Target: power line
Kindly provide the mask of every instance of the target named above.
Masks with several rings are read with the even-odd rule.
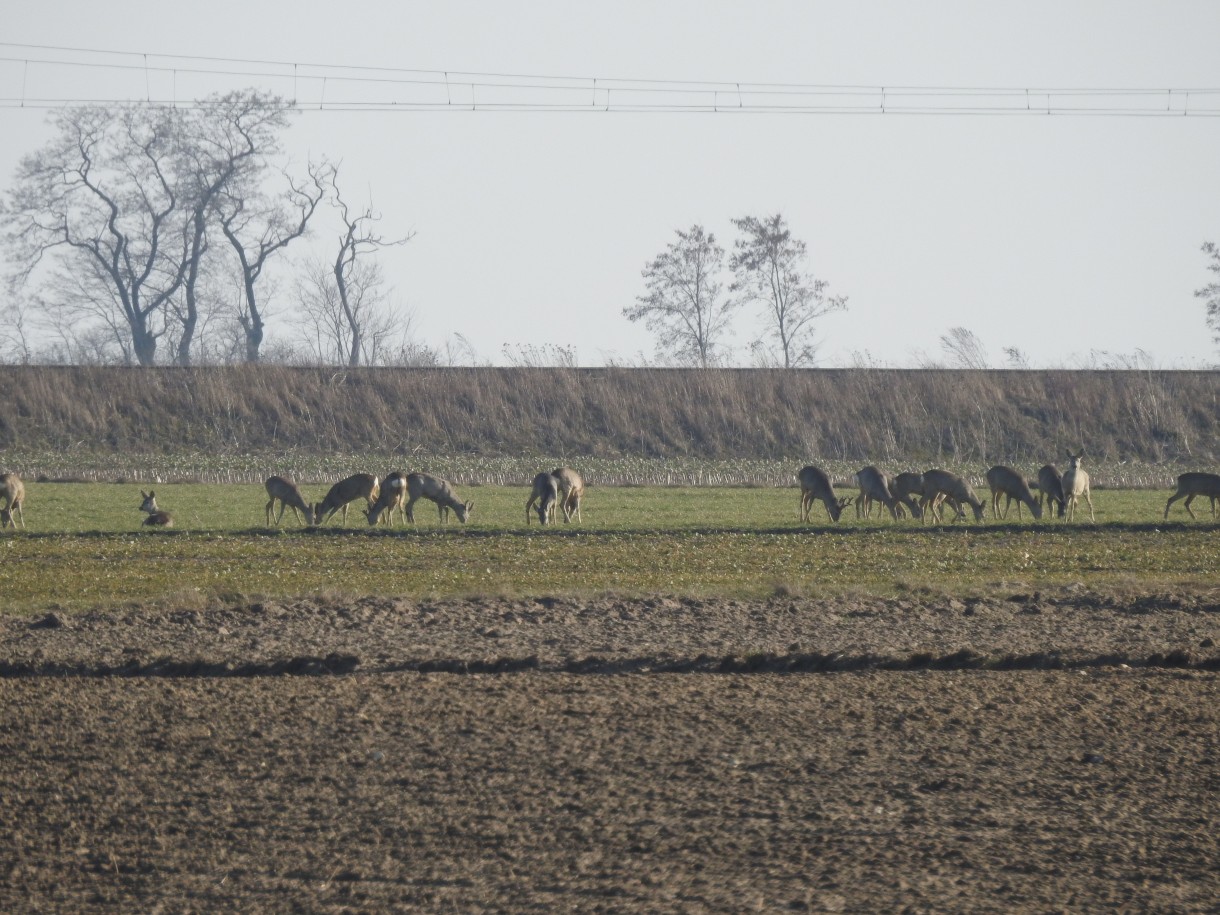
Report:
[[[682,80],[432,70],[190,55],[178,55],[0,42],[0,46],[38,54],[0,55],[0,61],[22,65],[20,94],[0,94],[0,108],[53,108],[86,105],[136,104],[185,108],[203,107],[197,98],[178,98],[179,76],[211,84],[203,94],[216,93],[216,80],[270,81],[298,110],[330,112],[407,112],[450,111],[585,113],[683,113],[964,115],[1045,115],[1107,117],[1220,116],[1220,88],[908,86]],[[143,75],[141,92],[97,94],[96,79],[90,79],[89,94],[31,94],[31,65],[72,75],[78,71],[107,71]],[[171,85],[159,87],[154,100],[153,76]],[[85,59],[61,59],[46,54],[81,56]]]

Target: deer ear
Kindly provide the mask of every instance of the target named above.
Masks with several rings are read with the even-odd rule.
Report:
[[[474,506],[473,500],[466,502],[465,506],[467,511],[471,511]]]

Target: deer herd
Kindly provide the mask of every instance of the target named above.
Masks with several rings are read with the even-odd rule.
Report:
[[[413,508],[421,498],[436,504],[440,523],[446,524],[451,510],[462,524],[469,519],[475,503],[459,499],[451,483],[431,474],[391,472],[383,480],[369,473],[356,473],[334,484],[320,502],[309,504],[293,480],[273,475],[266,480],[265,524],[279,526],[287,509],[305,526],[323,525],[339,512],[346,526],[349,503],[362,499],[366,506],[361,510],[369,525],[392,522],[396,511],[402,523],[415,523]],[[799,470],[800,520],[808,523],[815,503],[821,502],[831,520],[837,522],[847,507],[854,504],[856,518],[870,518],[875,505],[896,520],[904,516],[943,523],[945,505],[953,511],[953,521],[966,519],[964,506],[969,506],[976,522],[983,520],[987,507],[964,478],[942,469],[899,473],[892,478],[871,464],[853,475],[857,496],[836,496],[830,476],[817,466],[807,466]],[[1084,451],[1067,453],[1068,469],[1061,474],[1051,463],[1039,468],[1036,477],[1028,479],[1011,467],[997,464],[986,472],[992,517],[1005,520],[1014,501],[1019,519],[1024,505],[1035,520],[1047,513],[1072,521],[1082,497],[1088,507],[1090,520],[1095,521],[1088,474],[1081,465]],[[565,522],[581,521],[581,506],[585,485],[579,473],[568,466],[537,474],[524,508],[527,527],[535,513],[541,526],[555,522],[557,506]],[[1183,508],[1196,520],[1191,504],[1197,496],[1209,499],[1213,521],[1220,496],[1220,474],[1190,471],[1177,476],[1177,488],[1165,504],[1164,519],[1175,501],[1184,500]],[[0,528],[24,526],[25,488],[17,473],[0,473]],[[155,491],[141,492],[145,526],[169,528],[175,523],[172,515],[157,506]]]

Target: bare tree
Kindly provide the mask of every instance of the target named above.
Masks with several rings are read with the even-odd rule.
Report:
[[[1220,343],[1220,249],[1215,243],[1205,242],[1200,249],[1211,259],[1206,268],[1217,277],[1214,281],[1194,292],[1195,296],[1204,300],[1206,306],[1208,326],[1214,331],[1214,342]]]
[[[985,349],[980,338],[965,327],[952,327],[947,334],[941,336],[940,340],[942,349],[948,357],[952,367],[967,369],[985,369],[989,367]]]
[[[287,125],[289,104],[280,98],[253,88],[205,99],[196,111],[186,115],[182,145],[184,186],[184,205],[190,214],[187,229],[187,265],[183,286],[184,299],[179,310],[181,331],[178,335],[176,362],[186,365],[191,362],[191,348],[199,318],[197,292],[204,255],[208,247],[207,230],[215,211],[223,223],[226,216],[232,217],[234,207],[222,207],[226,199],[243,199],[257,192],[265,171],[267,158],[280,151],[278,135]]]
[[[165,331],[165,307],[184,282],[187,264],[184,254],[187,241],[179,195],[181,112],[171,109],[155,109],[132,105],[117,108],[80,107],[61,110],[51,117],[56,133],[46,147],[22,159],[3,210],[5,239],[18,265],[11,282],[22,287],[45,262],[52,275],[79,275],[89,294],[82,299],[55,303],[83,319],[96,318],[125,325],[134,358],[142,365],[154,364],[158,340]]]
[[[705,367],[715,362],[719,351],[719,341],[726,329],[733,309],[739,304],[721,296],[721,283],[718,278],[723,265],[724,251],[715,241],[715,236],[696,223],[687,231],[676,230],[677,239],[643,269],[647,292],[637,298],[637,305],[623,308],[623,314],[632,321],[644,320],[647,327],[657,335],[658,355],[670,354],[680,361]]]
[[[332,266],[324,263],[308,265],[296,287],[301,320],[300,332],[304,344],[317,362],[324,364],[371,365],[407,357],[411,352],[409,319],[392,307],[379,265],[371,261],[355,262],[345,276],[346,291],[341,295]]]
[[[251,187],[229,187],[216,204],[221,228],[238,262],[243,290],[235,317],[245,333],[245,361],[253,363],[260,361],[266,321],[270,316],[260,301],[257,287],[270,258],[306,232],[309,223],[325,194],[326,185],[332,175],[332,166],[324,162],[307,166],[308,180],[299,182],[286,173],[287,189],[275,197],[269,197]]]
[[[829,284],[804,271],[807,249],[805,242],[793,238],[781,213],[764,219],[749,217],[731,220],[744,236],[737,240],[730,266],[737,278],[731,289],[742,291],[746,299],[762,306],[766,323],[766,333],[755,343],[756,355],[787,368],[814,364],[817,345],[813,335],[815,322],[826,314],[847,308],[847,298],[843,296],[829,297],[825,293]],[[777,348],[771,356],[768,340]]]
[[[398,239],[388,240],[374,231],[372,226],[382,218],[369,206],[357,214],[353,213],[339,191],[337,180],[338,166],[329,171],[330,186],[333,196],[332,203],[339,211],[344,230],[340,236],[338,249],[332,268],[341,314],[347,325],[348,365],[359,366],[362,356],[367,355],[372,340],[365,340],[372,329],[368,317],[370,312],[362,308],[364,299],[371,285],[380,285],[380,271],[372,268],[358,270],[361,260],[384,248],[407,244],[414,236],[414,232]]]

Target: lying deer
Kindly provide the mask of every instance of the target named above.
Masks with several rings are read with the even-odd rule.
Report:
[[[828,475],[818,467],[806,466],[799,471],[798,478],[801,489],[800,517],[803,522],[808,522],[814,501],[818,500],[822,501],[832,521],[838,521],[844,508],[853,501],[850,497],[836,498]]]
[[[21,527],[25,528],[23,509],[25,496],[24,485],[16,473],[6,472],[0,475],[0,503],[4,503],[0,509],[0,529],[11,526],[15,529],[17,525],[14,516],[14,510],[21,523]]]
[[[155,497],[155,490],[145,493],[141,490],[143,501],[140,507],[140,511],[146,512],[148,517],[142,522],[142,526],[156,526],[169,528],[174,525],[173,517],[167,512],[159,510]]]
[[[991,492],[991,501],[993,518],[1006,518],[1007,511],[1012,502],[1016,500],[1018,507],[1018,519],[1020,519],[1020,506],[1025,503],[1036,520],[1042,517],[1042,508],[1033,495],[1025,478],[1011,467],[996,464],[986,472],[986,479]],[[1001,496],[1006,498],[1003,516],[1001,515],[999,505]]]
[[[376,525],[384,515],[387,522],[392,524],[394,512],[399,511],[400,521],[406,523],[405,505],[407,496],[407,475],[400,471],[393,471],[381,481],[378,495],[366,513],[369,525]]]
[[[1089,506],[1090,518],[1095,524],[1095,517],[1091,501],[1089,475],[1080,465],[1082,459],[1085,453],[1083,449],[1074,456],[1070,451],[1066,452],[1070,462],[1068,470],[1062,476],[1062,486],[1065,499],[1065,510],[1069,521],[1073,520],[1075,509],[1078,503],[1080,496],[1084,496]]]
[[[406,507],[407,519],[414,524],[413,506],[418,499],[424,498],[436,503],[441,524],[447,523],[449,509],[453,509],[459,521],[465,524],[475,504],[471,501],[464,502],[457,497],[450,483],[438,477],[421,473],[412,473],[407,478],[409,496]]]
[[[956,513],[954,521],[966,518],[961,503],[967,503],[972,507],[976,521],[982,521],[985,513],[984,505],[967,482],[959,476],[940,469],[933,469],[923,472],[923,494],[921,505],[924,519],[930,514],[933,519],[939,522],[943,519],[938,506],[947,501]]]
[[[545,526],[549,521],[553,522],[555,513],[555,506],[559,498],[559,491],[560,485],[557,476],[551,473],[541,472],[535,476],[531,493],[525,507],[525,512],[527,527],[530,523],[531,507],[537,502],[536,510],[541,525]]]
[[[1173,502],[1185,497],[1184,506],[1193,520],[1195,516],[1190,506],[1196,496],[1208,497],[1210,501],[1212,518],[1216,519],[1216,503],[1220,496],[1220,475],[1203,472],[1186,472],[1177,477],[1177,489],[1167,502],[1164,516],[1167,520],[1169,509]]]
[[[341,509],[343,513],[343,524],[345,527],[349,503],[361,497],[365,498],[369,510],[379,495],[379,480],[374,474],[358,473],[342,480],[332,486],[323,500],[315,506],[315,520],[318,525],[322,525]]]
[[[1059,518],[1063,518],[1065,513],[1065,502],[1062,477],[1054,465],[1048,464],[1039,469],[1037,478],[1039,493],[1038,499],[1040,507],[1046,502]]]
[[[308,526],[313,525],[315,518],[313,505],[306,502],[295,482],[281,476],[271,476],[264,483],[269,499],[265,506],[266,524],[271,527],[276,500],[280,502],[279,513],[274,522],[276,528],[280,525],[286,508],[291,508],[298,522],[302,522]]]
[[[560,467],[552,471],[552,475],[557,479],[560,497],[560,502],[564,517],[565,523],[569,523],[574,516],[578,522],[582,521],[580,510],[584,487],[584,481],[578,472],[568,467]]]

